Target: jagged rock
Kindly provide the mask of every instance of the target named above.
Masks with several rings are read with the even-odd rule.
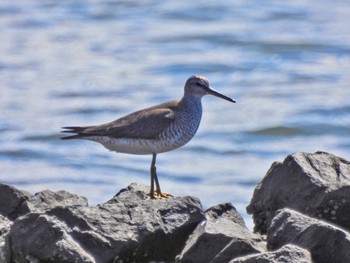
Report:
[[[71,206],[75,205],[82,206],[87,206],[88,204],[86,198],[65,191],[61,191],[55,192],[49,190],[45,190],[37,193],[34,195],[22,190],[19,190],[12,186],[4,184],[0,184],[0,214],[12,220],[14,220],[18,217],[26,214],[30,212],[42,212],[57,206]]]
[[[81,196],[75,195],[63,190],[55,192],[49,190],[45,190],[39,192],[32,196],[28,199],[23,202],[18,210],[20,215],[23,215],[30,212],[36,212],[40,213],[58,206],[65,206],[63,207],[72,206],[88,206],[88,202],[86,198]]]
[[[348,262],[350,258],[350,234],[347,232],[337,227],[317,219],[312,218],[290,209],[283,209],[278,211],[276,215],[273,219],[271,225],[268,230],[267,240],[269,249],[277,249],[286,244],[290,243],[306,249],[311,252],[312,258],[316,263],[339,263]]]
[[[309,251],[294,245],[288,245],[284,246],[277,250],[256,254],[246,256],[237,258],[229,262],[231,263],[287,263],[291,262],[306,263],[312,263],[311,255]]]
[[[129,187],[121,191],[111,200],[96,207],[76,206],[57,206],[43,212],[31,212],[17,219],[13,224],[7,238],[7,250],[10,254],[12,260],[17,263],[25,262],[29,258],[34,262],[72,262],[92,262],[96,263],[119,262],[126,262],[173,261],[176,255],[181,251],[188,236],[204,217],[199,199],[191,197],[172,198],[164,200],[153,200],[149,199],[143,189],[149,189],[143,186],[133,184]]]
[[[277,162],[273,164],[265,176],[255,189],[253,197],[246,211],[253,215],[255,226],[254,230],[262,233],[266,233],[269,223],[277,210],[286,207],[299,211],[304,214],[331,222],[349,230],[350,230],[350,162],[331,154],[321,152],[317,152],[313,154],[301,153],[292,154],[286,157],[283,163]]]
[[[176,262],[183,262],[200,263],[204,262],[217,263],[227,262],[236,257],[253,253],[264,251],[265,243],[256,235],[251,233],[246,227],[242,218],[237,211],[231,204],[227,203],[227,204],[218,205],[211,208],[205,212],[206,220],[197,226],[193,233],[189,238],[184,249],[177,257]]]
[[[246,228],[245,222],[244,221],[242,217],[236,209],[231,203],[223,203],[225,204],[221,204],[213,206],[205,211],[205,214],[206,220],[214,221],[219,219],[220,218],[225,218],[232,221],[237,224],[244,228]]]
[[[12,261],[21,263],[30,262],[55,262],[60,263],[67,262],[80,262],[95,263],[93,256],[86,252],[78,240],[74,240],[74,236],[70,233],[79,233],[83,234],[83,229],[78,227],[82,227],[73,221],[71,225],[65,222],[58,220],[55,216],[51,216],[41,213],[28,213],[28,214],[16,220],[13,225],[8,235],[7,250],[8,262]],[[87,240],[92,238],[86,233]]]
[[[6,236],[8,233],[12,224],[12,222],[5,217],[1,215],[0,216],[0,262],[6,262],[6,257],[5,240]]]
[[[4,184],[0,184],[0,215],[2,215],[12,220],[16,219],[19,215],[19,211],[18,211],[23,202],[29,199],[29,198],[33,196],[29,193],[25,191],[16,189],[15,187],[8,185]]]

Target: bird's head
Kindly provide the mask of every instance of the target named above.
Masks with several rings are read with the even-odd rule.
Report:
[[[186,81],[185,88],[185,96],[191,96],[200,97],[200,98],[206,95],[212,95],[226,100],[235,103],[235,101],[228,97],[218,92],[212,88],[210,86],[209,81],[206,77],[200,76],[192,76]]]

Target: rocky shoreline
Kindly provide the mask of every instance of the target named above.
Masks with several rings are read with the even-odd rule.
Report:
[[[94,207],[89,207],[86,198],[63,191],[54,192],[47,190],[39,192],[34,195],[5,184],[0,184],[0,262],[32,263],[43,262],[61,263],[66,262],[112,263],[127,262],[207,262],[215,263],[290,262],[350,262],[350,162],[326,152],[317,152],[312,154],[298,153],[288,155],[283,162],[274,163],[256,188],[247,210],[254,217],[254,234],[246,227],[242,218],[233,205],[229,203],[219,204],[204,211],[198,198],[188,196],[184,197],[176,197],[164,200],[150,200],[147,195],[148,187],[140,184],[132,184],[118,193],[110,200]]]

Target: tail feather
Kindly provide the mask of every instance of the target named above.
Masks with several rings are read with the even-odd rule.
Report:
[[[63,140],[76,139],[80,139],[85,137],[82,135],[76,134],[78,135],[72,135],[59,138]]]
[[[71,126],[67,126],[69,127],[63,127],[61,128],[66,130],[64,131],[61,132],[69,132],[76,133],[83,132],[87,127]]]
[[[67,129],[60,132],[65,133],[76,133],[76,134],[68,136],[63,137],[59,138],[63,140],[74,139],[79,139],[83,138],[89,134],[84,134],[84,130],[88,127],[84,127],[73,126],[69,127],[62,127],[62,129]]]

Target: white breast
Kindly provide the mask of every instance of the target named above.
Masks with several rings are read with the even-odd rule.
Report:
[[[119,152],[120,153],[135,154],[139,155],[152,154],[153,150],[150,146],[149,140],[139,139],[117,138],[113,138],[105,136],[92,136],[85,139],[89,140],[94,141],[99,143],[103,145],[103,146],[111,151]]]

